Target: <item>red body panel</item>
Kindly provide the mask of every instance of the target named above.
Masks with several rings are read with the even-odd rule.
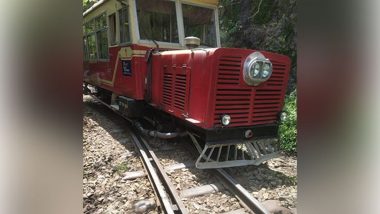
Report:
[[[153,103],[164,110],[182,119],[191,119],[195,125],[208,129],[221,127],[220,117],[225,114],[230,115],[232,119],[229,127],[251,126],[256,125],[277,123],[278,118],[278,113],[282,110],[289,73],[290,67],[290,61],[288,57],[282,55],[266,52],[262,52],[273,64],[273,73],[269,80],[258,86],[250,86],[245,83],[243,79],[243,65],[246,57],[254,51],[245,49],[221,48],[215,49],[201,49],[190,51],[171,51],[154,56]]]
[[[146,74],[146,69],[145,54],[140,54],[144,51],[148,50],[149,48],[143,46],[135,45],[129,45],[131,46],[113,47],[109,48],[109,61],[90,61],[84,63],[85,75],[85,81],[92,84],[111,91],[116,94],[126,96],[138,100],[142,100],[144,97],[144,93],[145,87],[144,83]],[[131,65],[132,75],[130,76],[123,75],[122,68],[121,60],[131,60]],[[129,48],[133,51],[139,51],[139,54],[132,53],[131,57],[122,58],[118,57],[119,51],[123,48]]]
[[[153,59],[154,72],[153,73],[153,96],[152,103],[178,117],[183,119],[190,118],[201,122],[196,125],[202,125],[207,115],[205,115],[211,94],[211,89],[210,84],[212,79],[211,64],[208,57],[211,51],[185,51],[169,51],[176,54],[165,54],[155,55]]]
[[[228,48],[203,49],[168,51],[161,52],[153,55],[152,62],[152,105],[177,117],[188,121],[202,128],[209,129],[221,127],[220,118],[224,113],[231,116],[231,124],[225,128],[277,123],[278,113],[282,110],[288,79],[290,67],[290,59],[283,55],[260,51],[273,63],[273,73],[269,80],[257,86],[248,86],[243,79],[243,65],[247,56],[255,50]],[[132,76],[124,76],[122,72],[121,60],[116,58],[121,47],[110,48],[110,62],[89,63],[85,63],[85,81],[111,91],[116,94],[140,100],[144,98],[145,80],[147,69],[147,64],[142,50],[148,50],[146,46],[130,45],[132,50],[139,50],[139,54],[132,54],[131,60]],[[101,78],[111,82],[116,69],[116,74],[113,84],[105,83]],[[118,65],[117,70],[114,65]]]

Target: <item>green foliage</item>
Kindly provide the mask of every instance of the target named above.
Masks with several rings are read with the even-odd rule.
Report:
[[[82,0],[83,10],[84,11],[85,11],[90,8],[93,4],[94,4],[99,0]]]
[[[120,165],[114,166],[113,171],[116,172],[121,175],[122,174],[128,170],[128,166],[127,162],[121,162],[123,163],[118,164]]]
[[[220,0],[221,9],[220,10],[220,27],[222,46],[229,47],[247,48],[257,50],[265,50],[286,55],[291,58],[292,63],[288,88],[287,93],[295,90],[296,86],[296,62],[297,58],[296,45],[296,0]]]
[[[221,10],[220,11],[220,29],[221,39],[224,46],[231,47],[233,46],[235,38],[235,35],[239,33],[242,29],[242,25],[239,18],[240,14],[240,1],[234,0],[221,0],[220,3]]]
[[[260,24],[260,25],[268,23],[272,18],[273,10],[275,9],[274,0],[260,0],[260,2],[258,4],[253,7],[252,14],[253,14],[252,21],[256,24]]]
[[[281,149],[286,152],[292,154],[296,153],[296,145],[297,131],[296,127],[297,119],[297,110],[296,99],[297,95],[296,94],[296,90],[294,90],[291,94],[286,97],[284,111],[286,114],[286,118],[282,121],[281,122],[279,129],[280,145]]]

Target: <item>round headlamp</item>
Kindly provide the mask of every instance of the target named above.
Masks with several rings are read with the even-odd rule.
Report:
[[[272,71],[271,65],[268,63],[264,63],[263,65],[262,78],[267,78],[271,75]]]
[[[287,117],[287,113],[285,112],[281,112],[280,116],[280,120],[283,121],[285,121]]]
[[[250,73],[251,73],[250,75],[255,78],[257,78],[259,76],[260,70],[260,65],[257,63],[256,63],[252,65],[250,69]]]
[[[272,64],[269,59],[265,58],[265,56],[259,52],[254,52],[247,57],[244,64],[243,73],[244,81],[249,85],[251,85],[256,86],[265,81],[269,79],[272,73]]]
[[[225,126],[229,125],[231,121],[231,117],[228,115],[223,115],[221,118],[221,123]]]

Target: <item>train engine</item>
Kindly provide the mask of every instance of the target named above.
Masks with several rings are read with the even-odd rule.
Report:
[[[88,85],[94,86],[92,92],[112,108],[131,120],[137,129],[149,136],[167,139],[188,136],[195,144],[200,154],[196,162],[196,168],[215,168],[251,165],[257,165],[278,155],[277,132],[290,70],[290,60],[287,56],[258,50],[220,47],[218,20],[218,2],[214,0],[200,1],[131,0],[125,1],[102,0],[84,13],[84,40],[86,57],[84,64],[84,74],[85,90],[89,91]]]

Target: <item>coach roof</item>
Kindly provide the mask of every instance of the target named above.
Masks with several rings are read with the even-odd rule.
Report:
[[[213,5],[217,6],[219,2],[219,0],[178,0],[182,3],[187,3],[202,4]],[[95,9],[100,6],[104,3],[110,0],[100,0],[93,5],[83,13],[83,16],[85,16]],[[122,2],[122,0],[121,0],[117,0],[115,1]],[[132,0],[128,0],[124,2],[128,2]]]

